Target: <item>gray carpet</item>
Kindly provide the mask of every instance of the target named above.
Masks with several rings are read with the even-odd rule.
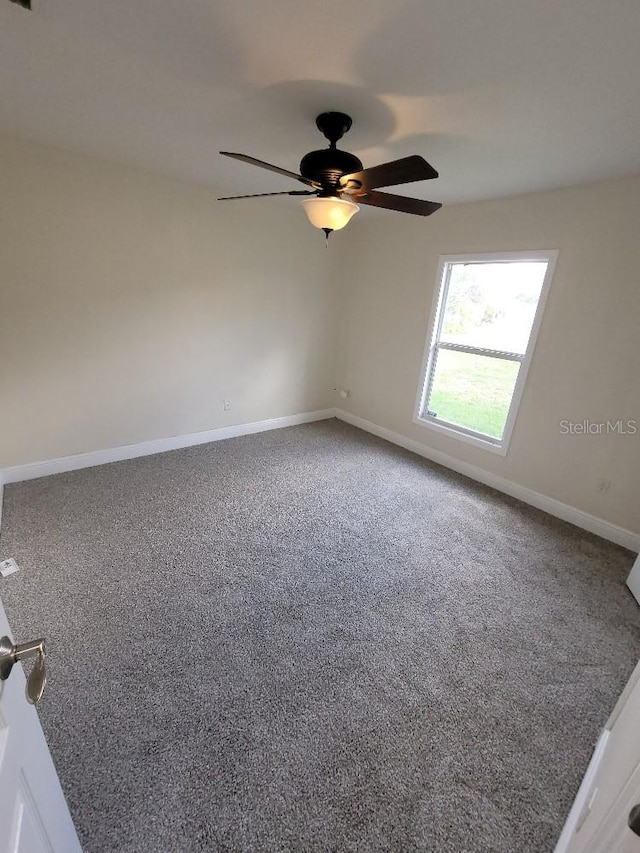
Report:
[[[7,486],[0,555],[17,557],[23,571],[1,582],[0,592],[17,637],[47,636],[51,679],[39,712],[85,851],[148,851],[551,851],[599,732],[640,654],[640,611],[623,584],[634,558],[630,553],[334,420]]]

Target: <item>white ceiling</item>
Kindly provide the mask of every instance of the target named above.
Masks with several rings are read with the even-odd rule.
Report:
[[[503,196],[640,172],[640,2],[633,0],[247,0],[34,0],[32,13],[0,0],[0,128],[15,135],[210,184],[225,192],[262,192],[299,188],[285,178],[218,156],[219,149],[242,152],[296,171],[303,153],[327,144],[315,128],[314,117],[323,110],[341,110],[352,114],[355,124],[340,146],[357,154],[368,166],[417,152],[439,169],[440,179],[398,191],[447,203]]]

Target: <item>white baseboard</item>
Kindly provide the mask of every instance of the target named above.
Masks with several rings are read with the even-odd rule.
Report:
[[[164,452],[250,434],[302,424],[335,417],[335,409],[327,409],[226,427],[222,427],[195,433],[148,441],[136,444],[95,451],[49,460],[10,467],[0,471],[0,485],[22,481],[80,469]]]
[[[342,410],[327,409],[215,429],[81,454],[6,468],[0,472],[0,522],[2,510],[2,485],[144,456],[244,435],[292,426],[335,417],[439,464],[482,483],[635,552],[640,552],[640,534],[625,529],[571,506],[442,453],[385,428]]]
[[[447,455],[413,440],[340,409],[335,411],[337,418],[404,448],[434,462],[518,499],[561,519],[635,552],[640,552],[640,534],[625,529],[540,493]]]

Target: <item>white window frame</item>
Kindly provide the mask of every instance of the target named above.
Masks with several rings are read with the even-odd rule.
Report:
[[[437,288],[429,316],[428,333],[421,369],[419,386],[414,413],[413,422],[419,425],[503,456],[507,453],[535,346],[551,281],[553,277],[559,250],[536,250],[528,251],[446,255],[440,256],[436,282]],[[477,347],[439,342],[440,338],[452,264],[508,263],[546,260],[547,266],[525,354],[510,353]],[[520,362],[520,367],[509,408],[502,439],[496,439],[435,417],[421,414],[430,393],[433,379],[433,370],[438,348],[507,359]]]

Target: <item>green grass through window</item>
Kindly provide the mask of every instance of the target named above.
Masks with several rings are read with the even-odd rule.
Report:
[[[445,350],[440,350],[427,410],[435,414],[437,418],[498,439],[502,438],[520,363],[507,360]]]

